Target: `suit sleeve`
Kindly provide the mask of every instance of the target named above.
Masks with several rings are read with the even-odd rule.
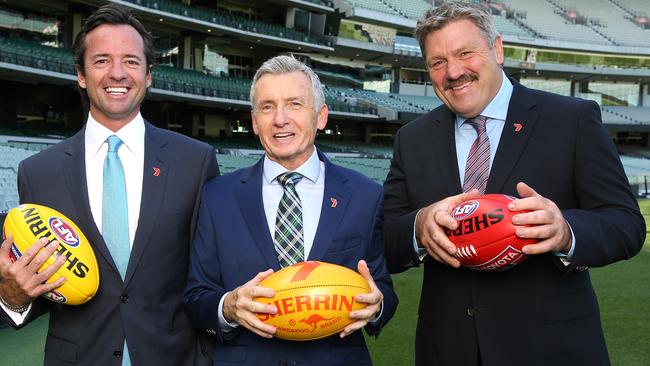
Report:
[[[409,206],[404,171],[404,163],[401,157],[401,143],[402,131],[398,131],[395,138],[394,152],[388,175],[384,184],[384,220],[385,226],[384,247],[387,265],[390,273],[398,273],[420,264],[413,246],[413,233],[415,220],[418,210],[413,211]]]
[[[194,327],[202,333],[217,337],[218,342],[225,341],[219,325],[218,310],[220,300],[226,292],[223,285],[223,281],[219,267],[219,255],[217,248],[213,222],[210,211],[210,205],[215,203],[210,188],[206,185],[201,202],[196,229],[192,244],[190,259],[190,266],[187,285],[184,295],[184,301]]]
[[[14,327],[20,328],[28,324],[49,310],[49,301],[39,297],[33,301],[29,313],[25,319],[21,324],[16,324],[2,309],[0,312],[5,320]],[[20,203],[28,203],[33,201],[32,191],[28,181],[25,165],[22,161],[18,166],[17,183]]]
[[[621,260],[630,258],[640,251],[645,239],[646,231],[645,222],[639,210],[638,204],[631,190],[616,149],[609,135],[601,123],[600,109],[595,102],[587,102],[583,106],[578,125],[578,134],[575,142],[576,148],[574,180],[579,209],[564,209],[563,214],[574,232],[576,241],[575,251],[571,259],[572,266],[587,266],[594,267],[603,266]]]
[[[381,330],[393,316],[397,307],[398,301],[396,293],[394,291],[392,283],[386,264],[383,251],[383,229],[382,225],[383,205],[383,199],[380,193],[375,208],[371,240],[370,245],[366,254],[366,261],[369,267],[372,276],[377,286],[383,295],[383,305],[381,317],[379,320],[365,327],[367,333],[372,336],[378,336]]]
[[[190,243],[193,237],[198,213],[199,205],[201,201],[201,196],[205,182],[216,176],[220,175],[218,164],[216,157],[216,153],[213,146],[208,146],[205,153],[202,163],[201,175],[198,183],[199,187],[197,191],[200,193],[196,195],[195,201],[194,208],[191,220],[191,226],[190,234],[191,232]]]

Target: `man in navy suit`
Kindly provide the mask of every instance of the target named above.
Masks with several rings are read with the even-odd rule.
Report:
[[[383,199],[381,187],[361,174],[333,164],[313,146],[317,130],[325,128],[328,111],[319,79],[311,69],[291,56],[278,56],[265,62],[256,73],[251,89],[253,127],[265,150],[265,156],[255,165],[212,180],[206,184],[192,250],[190,275],[185,298],[193,323],[204,332],[214,335],[218,341],[213,357],[215,365],[231,365],[235,363],[250,365],[324,365],[339,364],[370,365],[371,361],[361,332],[354,332],[364,327],[369,335],[377,335],[394,313],[397,301],[383,256],[382,218]],[[256,297],[273,297],[274,291],[257,285],[281,267],[304,260],[316,260],[338,264],[356,270],[370,283],[371,293],[356,296],[356,301],[368,304],[366,308],[349,314],[355,321],[337,335],[309,342],[293,342],[274,338],[275,328],[260,321],[255,313],[276,314],[277,308],[252,300]],[[294,214],[301,217],[292,224],[290,249],[282,245],[285,235],[281,233],[285,198],[293,200],[292,207],[301,206]]]
[[[56,250],[58,243],[41,239],[13,264],[8,259],[11,237],[4,241],[0,253],[0,294],[3,316],[19,328],[49,310],[50,318],[45,350],[45,365],[79,365],[142,366],[151,365],[188,366],[207,363],[207,359],[199,354],[197,336],[183,307],[182,295],[186,282],[190,244],[201,192],[206,180],[218,174],[214,149],[208,145],[169,131],[154,127],[140,116],[140,106],[151,83],[151,70],[154,60],[153,38],[128,11],[118,5],[108,5],[99,9],[87,19],[75,41],[78,85],[89,112],[86,126],[74,136],[21,162],[18,174],[20,201],[48,206],[60,211],[76,223],[89,240],[97,258],[100,274],[100,286],[94,298],[81,306],[68,306],[47,301],[38,296],[62,285],[64,278],[47,285],[44,281],[68,259],[63,255],[41,273],[35,273],[42,262]],[[106,195],[108,183],[106,166],[110,156],[115,167],[118,160],[123,174],[120,195]],[[111,141],[119,141],[113,151],[109,151]],[[116,235],[124,240],[108,240]],[[109,237],[107,227],[113,228]]]
[[[385,186],[386,257],[390,271],[394,273],[419,265],[422,253],[426,253],[416,341],[416,365],[608,365],[609,360],[600,322],[597,300],[586,267],[606,265],[635,255],[644,243],[645,225],[610,137],[602,125],[599,107],[593,102],[528,89],[506,77],[502,69],[504,57],[501,37],[496,32],[491,16],[481,4],[449,3],[429,11],[418,23],[416,32],[436,94],[445,104],[401,128],[396,136],[394,154]],[[502,193],[520,197],[508,209],[532,211],[513,216],[517,237],[539,239],[538,243],[523,248],[529,259],[516,267],[497,273],[482,273],[459,267],[455,248],[442,229],[455,229],[457,225],[450,215],[452,208],[479,193]]]

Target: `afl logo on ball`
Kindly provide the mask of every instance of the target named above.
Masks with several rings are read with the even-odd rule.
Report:
[[[49,225],[52,232],[60,242],[67,245],[71,247],[77,247],[80,242],[78,236],[72,227],[67,223],[61,219],[56,217],[51,217],[49,220]]]
[[[452,212],[452,217],[456,220],[461,220],[469,216],[474,213],[479,206],[478,201],[474,200],[464,202],[462,205],[455,208]]]

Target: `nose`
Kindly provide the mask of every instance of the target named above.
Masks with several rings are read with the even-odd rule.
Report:
[[[446,75],[448,79],[454,80],[464,74],[464,69],[462,66],[462,62],[458,61],[453,58],[451,58],[447,60],[446,67]]]
[[[110,66],[108,75],[111,79],[116,80],[122,80],[126,78],[127,77],[127,73],[124,64],[121,62],[112,62]]]
[[[287,108],[281,103],[276,107],[274,117],[273,119],[274,125],[279,126],[283,126],[287,124],[288,117]]]

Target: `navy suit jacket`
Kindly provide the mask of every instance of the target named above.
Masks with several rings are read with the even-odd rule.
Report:
[[[587,271],[580,271],[586,266],[600,266],[631,257],[639,251],[645,239],[645,224],[630,188],[615,147],[602,124],[598,105],[593,102],[528,89],[513,81],[514,88],[500,142],[490,172],[486,193],[503,193],[517,197],[516,184],[522,181],[557,204],[575,234],[576,244],[571,266],[565,267],[554,254],[533,256],[518,266],[499,273],[481,273],[466,269],[456,269],[433,260],[425,261],[416,342],[417,365],[476,365],[479,351],[484,365],[609,365],[596,298]],[[400,272],[418,264],[413,248],[413,232],[415,216],[418,210],[442,199],[462,192],[456,156],[454,114],[444,105],[401,128],[396,136],[394,155],[385,187],[386,258],[391,273]]]
[[[18,184],[21,202],[41,204],[58,210],[75,222],[86,236],[93,247],[100,271],[100,286],[94,298],[81,306],[68,306],[54,303],[40,298],[35,301],[25,324],[47,311],[51,314],[45,349],[45,365],[103,365],[120,366],[124,337],[128,340],[130,357],[134,366],[147,365],[192,365],[203,356],[197,355],[197,336],[183,307],[182,295],[186,282],[191,235],[204,182],[218,173],[214,149],[208,145],[173,132],[157,128],[145,121],[145,150],[142,197],[139,219],[126,275],[123,282],[104,241],[92,218],[87,191],[84,148],[84,128],[72,137],[21,162],[18,173]],[[154,175],[154,167],[160,170],[159,175]]]
[[[220,330],[217,311],[220,299],[226,293],[247,282],[257,274],[270,268],[280,269],[272,238],[265,216],[262,197],[263,158],[255,165],[214,179],[207,183],[202,200],[192,251],[190,275],[185,297],[193,323],[204,332],[216,335],[218,342],[214,355],[214,365],[283,365],[369,365],[371,361],[361,332],[356,332],[343,339],[335,335],[319,340],[304,342],[294,342],[277,339],[265,339],[240,326],[232,339],[226,340]],[[313,245],[308,259],[338,264],[356,270],[358,260],[366,259],[373,277],[384,297],[382,317],[374,324],[365,328],[370,335],[376,335],[392,316],[397,306],[397,300],[384,260],[382,244],[382,215],[383,203],[382,188],[361,174],[332,164],[320,153],[319,158],[325,163],[325,185],[321,214]],[[330,197],[337,200],[337,207],[332,207]]]

